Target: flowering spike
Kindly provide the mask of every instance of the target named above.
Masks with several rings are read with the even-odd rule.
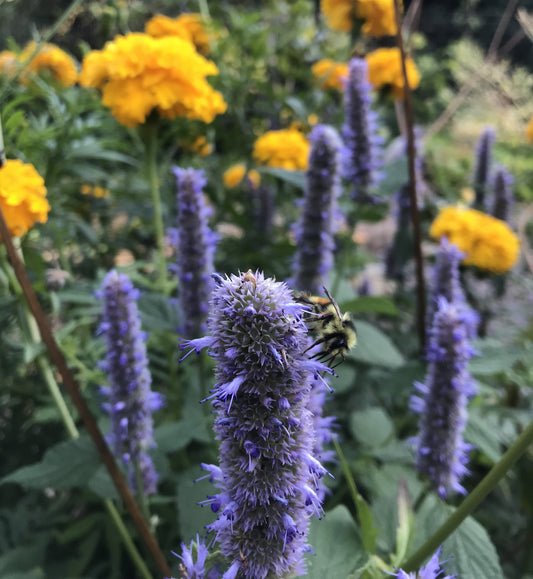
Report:
[[[342,176],[352,184],[352,199],[363,202],[375,201],[369,190],[376,185],[380,177],[377,171],[382,165],[379,159],[382,140],[377,134],[377,115],[371,109],[371,86],[368,81],[368,66],[365,60],[361,58],[353,58],[349,65],[349,72],[344,94],[345,114],[345,119],[342,129],[342,135],[344,142],[342,154]]]
[[[178,209],[177,230],[169,230],[169,236],[177,254],[177,263],[174,267],[179,279],[179,299],[184,322],[180,330],[187,338],[195,338],[205,332],[205,322],[207,315],[209,294],[212,286],[211,273],[213,269],[213,259],[217,237],[209,228],[207,224],[209,213],[202,196],[202,190],[206,183],[202,170],[186,169],[175,167],[173,171],[177,180],[177,205]]]
[[[398,579],[454,579],[458,576],[454,575],[441,576],[445,572],[441,565],[439,559],[441,551],[440,546],[436,553],[431,558],[425,567],[421,568],[417,573],[407,573],[401,569],[398,570],[396,574],[392,574]]]
[[[163,405],[163,396],[150,390],[151,376],[149,372],[144,333],[140,330],[140,319],[136,301],[139,295],[127,275],[112,270],[105,276],[101,289],[100,296],[103,300],[103,318],[100,328],[104,335],[107,347],[105,366],[110,385],[107,391],[109,400],[108,408],[112,424],[112,429],[108,439],[116,455],[121,457],[128,466],[132,487],[136,489],[136,478],[135,467],[137,466],[141,474],[145,495],[156,492],[157,475],[152,461],[147,452],[149,448],[154,446],[152,427],[152,413]]]
[[[301,210],[300,218],[294,229],[297,248],[293,266],[294,278],[292,285],[298,289],[308,291],[313,294],[319,291],[333,263],[335,220],[335,214],[339,192],[339,157],[341,142],[336,130],[329,126],[317,125],[310,134],[311,149],[308,169],[306,174],[307,184]]]
[[[418,392],[412,397],[411,408],[421,414],[419,435],[415,441],[417,452],[416,466],[422,472],[427,474],[434,488],[441,497],[446,497],[451,491],[466,493],[459,481],[469,472],[466,467],[469,447],[463,440],[462,435],[466,422],[468,398],[474,393],[475,384],[468,371],[468,362],[475,352],[469,343],[468,329],[470,312],[463,307],[447,300],[444,296],[439,296],[433,323],[427,355],[429,365],[424,384],[415,386]]]
[[[513,176],[503,167],[499,167],[495,173],[493,183],[494,196],[491,213],[495,217],[508,223],[510,218],[511,211],[514,199],[513,196],[512,188],[514,181]]]
[[[492,149],[495,138],[495,130],[490,127],[486,127],[481,134],[476,147],[475,164],[473,179],[473,186],[475,193],[475,205],[479,210],[484,207],[489,185],[491,168],[492,154]]]
[[[315,480],[327,472],[312,455],[314,442],[313,419],[308,409],[309,392],[315,375],[324,366],[308,359],[305,353],[308,344],[307,329],[303,319],[304,307],[294,301],[286,284],[267,279],[260,273],[249,272],[223,279],[213,291],[208,324],[212,339],[210,354],[217,363],[213,405],[217,413],[215,430],[220,441],[220,469],[207,465],[202,465],[221,492],[209,501],[218,513],[218,519],[207,528],[214,533],[223,553],[232,563],[225,577],[243,576],[252,579],[287,576],[301,570],[309,517],[320,510],[320,503],[313,490]],[[280,365],[280,355],[286,362]]]

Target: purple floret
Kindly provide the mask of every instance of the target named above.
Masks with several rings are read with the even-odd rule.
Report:
[[[439,559],[441,551],[440,547],[437,552],[432,557],[425,567],[421,568],[417,573],[407,573],[400,568],[394,576],[398,579],[455,579],[457,575],[448,575],[444,576],[445,570],[441,566]]]

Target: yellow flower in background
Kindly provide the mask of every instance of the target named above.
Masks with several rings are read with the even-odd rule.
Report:
[[[71,86],[76,83],[78,76],[77,66],[75,60],[60,48],[52,44],[45,44],[40,47],[38,52],[28,63],[21,76],[21,81],[26,84],[32,79],[28,73],[37,74],[43,72],[48,72],[56,80],[60,83],[66,86]],[[35,42],[30,42],[24,49],[18,57],[19,61],[24,62],[29,59],[37,46]]]
[[[396,35],[397,30],[394,4],[394,0],[357,0],[356,7],[356,16],[366,21],[362,27],[362,33],[366,36],[378,37],[390,35]]]
[[[501,274],[511,269],[518,259],[520,243],[517,237],[505,222],[477,210],[452,206],[442,209],[430,228],[430,236],[436,239],[446,237],[467,255],[462,262],[467,265],[473,265],[497,274]]]
[[[46,189],[42,178],[31,164],[26,164],[19,160],[7,160],[6,164],[0,169],[0,204],[9,229],[12,235],[19,237],[23,235],[37,222],[46,223],[50,207],[46,199]]]
[[[329,59],[324,59],[315,63],[311,68],[312,73],[320,82],[321,89],[330,89],[343,90],[344,86],[344,82],[348,74],[348,65],[344,63],[339,63]]]
[[[319,120],[318,115],[314,114],[316,113],[312,113],[307,117],[307,121],[310,126],[313,126],[317,124]]]
[[[111,109],[111,113],[125,126],[134,127],[143,122],[154,109],[163,117],[172,119],[181,116],[208,123],[212,122],[216,115],[225,112],[227,106],[221,94],[213,89],[206,80],[206,76],[219,74],[216,65],[199,54],[191,43],[176,36],[156,38],[140,33],[132,33],[125,36],[119,36],[107,43],[103,49],[90,52],[83,61],[80,83],[85,87],[101,87],[103,104]]]
[[[351,31],[353,24],[353,17],[355,13],[356,0],[321,0],[321,11],[324,15],[328,25],[332,30],[341,31]]]
[[[19,63],[18,60],[17,55],[13,52],[6,50],[0,52],[0,74],[4,74],[8,76],[13,76]]]
[[[250,182],[253,188],[256,189],[260,186],[261,180],[261,179],[260,175],[258,171],[254,169],[252,169],[247,173],[247,178]]]
[[[533,143],[533,117],[532,117],[526,127],[525,131],[528,141]]]
[[[204,54],[208,54],[210,49],[209,45],[210,37],[205,28],[203,22],[201,15],[196,13],[182,14],[176,18],[171,18],[161,14],[157,14],[148,21],[145,26],[145,30],[146,34],[157,38],[169,36],[176,36],[187,40],[193,44],[200,53]]]
[[[395,48],[380,48],[368,54],[365,58],[368,65],[368,80],[377,89],[388,86],[396,99],[403,99],[404,83],[401,60],[401,55],[399,49]],[[415,89],[419,86],[420,80],[420,76],[417,68],[413,60],[407,56],[406,61],[407,76],[410,88]]]
[[[254,144],[253,157],[259,164],[287,170],[303,170],[307,169],[310,144],[307,139],[300,131],[293,129],[278,130],[269,131],[257,139]]]
[[[260,174],[256,170],[252,169],[246,172],[246,167],[243,163],[239,163],[228,168],[223,174],[223,183],[228,188],[234,188],[241,184],[245,178],[254,189],[259,187],[261,180]]]
[[[94,186],[87,184],[81,185],[80,192],[84,195],[91,196],[97,198],[106,198],[110,197],[110,193],[109,189],[104,188],[100,186]]]

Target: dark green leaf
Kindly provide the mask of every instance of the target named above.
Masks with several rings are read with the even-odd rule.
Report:
[[[282,169],[268,168],[262,168],[260,172],[264,174],[268,174],[287,182],[292,184],[301,189],[304,189],[305,185],[305,173],[301,171],[290,171]]]
[[[341,311],[351,312],[355,314],[360,313],[377,313],[397,316],[399,312],[396,306],[392,300],[388,298],[380,296],[364,296],[342,303],[340,306]]]
[[[364,445],[371,447],[381,446],[393,435],[394,431],[393,423],[387,414],[379,407],[370,408],[360,411],[353,412],[350,417],[350,429],[355,438]]]
[[[367,322],[358,321],[356,325],[358,338],[357,347],[351,352],[349,357],[361,363],[392,368],[396,368],[404,364],[404,359],[402,355],[387,335]]]

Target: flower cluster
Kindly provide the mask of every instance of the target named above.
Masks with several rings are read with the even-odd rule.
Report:
[[[492,187],[494,196],[493,199],[492,208],[490,212],[492,216],[503,221],[509,222],[514,199],[512,188],[514,181],[513,177],[504,167],[500,167],[495,172]]]
[[[183,151],[197,155],[203,157],[210,155],[213,151],[213,147],[207,140],[206,136],[200,135],[193,139],[180,139],[179,144]]]
[[[395,13],[394,0],[357,0],[356,5],[356,16],[365,21],[362,27],[362,32],[365,36],[378,37],[396,35],[397,29]]]
[[[518,238],[505,222],[477,210],[451,206],[443,208],[432,224],[430,230],[430,234],[435,240],[446,236],[449,241],[457,246],[466,255],[463,261],[464,265],[473,265],[497,274],[501,274],[511,269],[518,259],[520,244]]]
[[[355,10],[356,0],[321,0],[321,12],[326,18],[327,24],[332,30],[341,31],[350,31],[353,26],[353,19],[355,15]]]
[[[176,36],[188,41],[193,44],[200,53],[205,54],[209,54],[209,36],[204,26],[201,15],[196,13],[186,13],[180,15],[176,18],[170,18],[162,14],[158,14],[152,17],[145,25],[145,32],[150,36],[157,38],[171,36]]]
[[[176,167],[174,171],[177,185],[177,206],[178,210],[177,229],[170,232],[173,238],[171,242],[177,254],[177,262],[175,268],[179,281],[179,298],[183,320],[180,330],[187,338],[197,337],[205,331],[204,325],[207,317],[207,304],[211,288],[211,274],[214,268],[213,261],[217,237],[208,227],[207,222],[209,211],[204,202],[202,190],[206,183],[203,171],[190,168],[184,169]]]
[[[344,63],[339,63],[329,59],[322,59],[315,63],[311,68],[313,74],[319,82],[320,86],[323,90],[332,89],[342,91],[348,74],[348,65]]]
[[[440,296],[431,330],[430,341],[426,355],[429,362],[429,366],[424,383],[415,383],[417,393],[411,399],[411,408],[421,415],[418,437],[414,440],[417,451],[416,467],[422,472],[427,474],[434,488],[442,497],[446,497],[452,491],[462,493],[466,491],[459,482],[468,471],[467,467],[469,446],[464,442],[462,435],[466,422],[466,406],[469,398],[474,392],[474,382],[468,371],[468,361],[475,353],[469,342],[469,329],[472,323],[471,311]]]
[[[342,154],[342,176],[352,184],[352,199],[364,202],[370,198],[369,189],[378,182],[379,178],[377,170],[381,167],[380,154],[381,139],[377,134],[377,114],[371,110],[371,103],[370,86],[367,78],[368,66],[364,59],[354,57],[349,63],[349,75],[344,95],[345,115],[344,123],[342,127],[342,135],[344,143]]]
[[[98,87],[102,89],[102,102],[122,124],[132,127],[144,122],[149,114],[155,109],[162,117],[173,118],[180,116],[211,123],[216,115],[225,112],[226,105],[221,94],[213,89],[206,80],[206,76],[219,74],[216,65],[199,54],[190,42],[175,36],[156,38],[140,33],[130,33],[107,43],[103,49],[90,52],[83,61],[80,83],[86,87]]]
[[[173,554],[181,560],[180,567],[180,577],[188,579],[204,579],[206,569],[205,568],[206,559],[209,554],[208,550],[204,543],[200,540],[198,534],[196,537],[196,551],[197,553],[196,562],[194,562],[193,555],[195,541],[191,541],[190,548],[185,543],[181,542],[181,556],[173,552]]]
[[[490,181],[492,154],[492,150],[495,137],[495,132],[493,128],[487,126],[481,134],[476,147],[475,164],[473,179],[473,188],[475,192],[475,205],[479,208],[483,208],[485,204],[485,200],[488,192]]]
[[[254,144],[253,153],[253,157],[259,164],[289,170],[304,170],[308,167],[309,143],[305,136],[299,131],[292,128],[287,129],[268,131],[257,139]]]
[[[97,198],[108,198],[110,195],[110,190],[97,185],[93,186],[88,184],[83,184],[80,189],[81,194],[92,197]]]
[[[380,48],[366,55],[366,59],[368,66],[368,80],[377,89],[384,87],[390,88],[393,96],[397,99],[403,99],[404,89],[404,80],[401,61],[401,54],[399,49],[395,47],[393,48]],[[417,68],[413,60],[407,56],[406,61],[407,78],[411,89],[415,89],[419,86],[420,80],[420,76]]]
[[[151,376],[149,371],[145,341],[146,337],[141,328],[137,302],[139,295],[127,275],[112,270],[105,277],[98,295],[103,301],[103,318],[99,331],[105,336],[106,346],[106,358],[102,365],[108,376],[110,387],[101,389],[109,401],[104,407],[110,414],[112,425],[109,441],[115,452],[129,468],[130,485],[138,490],[137,480],[142,480],[144,494],[156,493],[157,474],[148,450],[155,445],[153,438],[152,413],[163,405],[163,396],[151,391]]]
[[[239,163],[228,168],[223,174],[223,183],[228,188],[235,188],[246,178],[253,188],[255,189],[259,187],[261,180],[260,174],[254,169],[247,171],[245,164]]]
[[[308,358],[305,352],[308,345],[307,329],[303,320],[304,306],[295,303],[287,286],[248,270],[245,274],[223,278],[217,275],[217,286],[213,291],[209,321],[210,335],[187,343],[197,351],[206,347],[216,362],[216,384],[211,397],[217,414],[215,429],[220,442],[220,466],[202,465],[221,492],[206,501],[217,514],[219,519],[207,527],[216,534],[222,552],[232,564],[225,577],[247,577],[251,579],[297,575],[304,572],[302,556],[305,546],[309,515],[322,509],[316,491],[316,482],[326,471],[312,454],[315,438],[312,416],[308,409],[309,393],[313,381],[326,367]]]
[[[11,77],[14,75],[16,70],[19,63],[17,55],[13,52],[8,50],[0,51],[0,74],[7,75],[5,76]]]
[[[432,556],[427,565],[415,573],[408,573],[399,568],[398,572],[393,576],[399,579],[456,579],[456,575],[449,575],[443,576],[444,570],[441,566],[439,559],[441,551],[440,547],[437,552]]]
[[[19,160],[7,160],[4,166],[0,168],[0,204],[11,235],[21,237],[37,222],[46,223],[50,207],[46,199],[46,189],[43,179],[31,164],[26,164]]]
[[[294,229],[297,248],[293,266],[294,275],[292,285],[297,289],[316,294],[324,283],[324,279],[333,264],[333,253],[335,246],[333,237],[340,183],[340,156],[341,142],[336,130],[332,127],[317,124],[310,135],[311,149],[309,159],[309,165],[306,175],[306,187],[300,217]]]

